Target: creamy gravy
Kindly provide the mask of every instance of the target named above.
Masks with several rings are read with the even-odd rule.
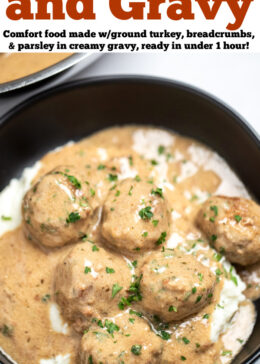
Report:
[[[120,310],[115,306],[116,312],[113,316],[103,317],[101,326],[94,320],[89,329],[85,331],[84,339],[80,344],[82,333],[77,333],[67,324],[65,318],[58,317],[56,302],[58,293],[54,284],[55,271],[58,263],[62,262],[75,245],[67,245],[57,249],[41,248],[31,241],[30,234],[24,234],[21,224],[14,230],[6,232],[0,239],[0,304],[2,309],[0,316],[0,347],[19,364],[52,363],[72,364],[77,362],[79,346],[82,347],[81,363],[96,363],[95,355],[98,349],[102,358],[109,357],[109,352],[127,344],[127,335],[137,356],[126,351],[125,356],[125,363],[132,363],[141,358],[138,345],[142,346],[143,353],[149,345],[155,346],[162,355],[156,362],[167,363],[223,363],[230,362],[251,334],[255,318],[254,308],[242,293],[245,285],[231,268],[228,262],[210,247],[205,237],[196,226],[195,218],[202,203],[213,194],[219,193],[244,197],[248,197],[248,193],[243,185],[220,157],[195,141],[162,130],[130,127],[105,130],[79,142],[65,147],[44,156],[41,161],[41,167],[34,181],[58,166],[75,166],[84,173],[93,206],[102,206],[109,190],[115,191],[115,199],[120,193],[117,185],[126,178],[155,185],[162,189],[164,197],[168,200],[171,223],[163,249],[170,254],[175,250],[194,257],[211,271],[216,280],[214,292],[207,305],[198,312],[180,321],[165,325],[157,318],[145,313],[142,307],[142,301]],[[96,258],[103,248],[99,227],[101,223],[98,218],[96,223],[91,225],[79,247],[86,251],[90,250],[85,267],[92,267],[91,274],[98,275],[107,268]],[[139,266],[154,253],[148,252],[128,254],[124,252],[126,268],[132,274],[140,275]],[[113,338],[107,333],[107,329],[104,325],[105,319],[116,324],[120,329],[119,333],[115,330]],[[8,228],[12,214],[9,210],[0,223]],[[111,255],[111,265],[117,254],[110,249],[107,254]],[[120,274],[114,266],[114,277],[120,281]],[[109,174],[116,177],[108,177],[107,168],[117,171]],[[143,318],[129,311],[143,312]],[[240,330],[241,326],[246,326],[248,330]],[[122,329],[125,341],[120,337]],[[104,337],[103,341],[99,340],[100,334]],[[119,357],[117,363],[124,363]],[[149,343],[145,342],[145,337],[149,338]],[[146,363],[154,363],[148,358]],[[119,294],[115,299],[117,306]],[[129,219],[126,214],[122,219]],[[132,266],[131,261],[138,261]],[[197,295],[195,290],[190,293]],[[169,311],[177,309],[173,307]]]
[[[15,53],[9,54],[5,53],[0,55],[0,84],[3,83],[13,81],[26,76],[33,74],[53,65],[72,55],[68,53],[64,54],[56,53]]]

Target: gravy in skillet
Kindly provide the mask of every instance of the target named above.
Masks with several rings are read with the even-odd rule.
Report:
[[[13,81],[22,78],[40,71],[57,63],[63,60],[72,54],[66,53],[67,54],[53,53],[14,53],[10,54],[6,53],[2,53],[0,56],[0,70],[1,68],[0,77],[0,84],[3,83]]]

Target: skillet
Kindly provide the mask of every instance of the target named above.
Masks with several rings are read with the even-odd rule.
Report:
[[[153,125],[166,128],[199,140],[218,152],[231,166],[245,184],[256,200],[260,201],[260,185],[258,176],[260,163],[260,139],[242,117],[221,102],[202,91],[181,83],[158,78],[133,76],[110,77],[94,78],[68,83],[33,97],[18,106],[0,118],[0,153],[1,157],[0,180],[0,191],[6,186],[11,178],[18,177],[24,168],[32,164],[48,151],[71,140],[78,140],[98,130],[116,125],[133,124]],[[247,364],[254,363],[260,356],[260,318],[258,317],[253,333],[243,350],[234,361],[233,364]],[[7,364],[11,363],[7,358],[0,354],[0,363]],[[260,300],[255,302],[257,311],[260,311]]]

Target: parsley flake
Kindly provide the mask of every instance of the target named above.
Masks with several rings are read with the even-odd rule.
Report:
[[[242,219],[243,218],[239,215],[235,215],[234,217],[237,222],[239,223]]]
[[[165,242],[167,234],[166,232],[162,232],[160,238],[157,240],[156,245],[158,245],[158,246]]]
[[[87,266],[86,265],[84,272],[85,274],[89,274],[87,273],[91,272],[91,268]]]
[[[131,351],[134,355],[138,356],[141,355],[141,351],[142,347],[141,345],[134,345],[131,347]]]
[[[116,284],[113,285],[112,290],[112,298],[114,298],[117,294],[118,293],[124,288],[120,286],[116,283]]]
[[[163,193],[163,192],[162,188],[157,187],[156,189],[152,189],[151,192],[152,195],[157,195],[161,197],[162,198],[164,198]]]
[[[148,206],[144,208],[139,211],[139,216],[144,220],[148,220],[152,218],[153,216],[153,212],[151,211],[152,207],[150,206]]]
[[[80,220],[80,215],[77,211],[75,212],[71,212],[66,220],[66,221],[69,225],[69,223],[74,223],[79,220]]]

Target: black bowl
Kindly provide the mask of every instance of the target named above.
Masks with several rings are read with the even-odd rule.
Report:
[[[199,140],[217,151],[233,168],[256,199],[260,201],[260,185],[258,176],[260,163],[260,140],[241,117],[224,105],[210,96],[198,90],[182,84],[162,79],[138,77],[115,77],[85,80],[64,85],[46,93],[41,94],[20,105],[0,119],[0,152],[1,158],[0,181],[0,190],[7,184],[11,178],[19,176],[24,167],[30,165],[48,151],[71,140],[78,140],[98,130],[116,125],[131,124],[148,124],[160,126]],[[234,363],[238,364],[253,363],[260,355],[260,319],[258,318],[252,336]],[[260,311],[260,302],[256,301],[256,308]]]

